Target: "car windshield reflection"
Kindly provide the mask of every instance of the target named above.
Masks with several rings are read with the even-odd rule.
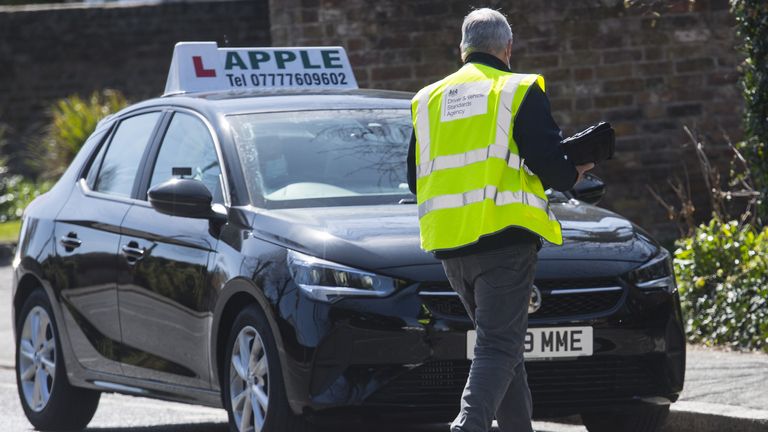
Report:
[[[400,109],[358,109],[354,110],[329,110],[250,114],[230,116],[229,121],[247,180],[252,202],[271,207],[300,207],[344,204],[395,203],[412,195],[408,189],[405,162],[412,129],[409,111]]]

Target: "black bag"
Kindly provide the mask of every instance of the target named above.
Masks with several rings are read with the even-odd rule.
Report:
[[[601,122],[561,141],[564,151],[570,160],[576,165],[580,165],[592,162],[596,164],[612,158],[614,153],[615,143],[615,133],[609,122]]]

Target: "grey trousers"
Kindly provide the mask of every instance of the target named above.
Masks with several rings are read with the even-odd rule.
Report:
[[[513,244],[505,248],[472,255],[445,259],[442,263],[452,287],[459,295],[476,328],[477,342],[469,375],[461,400],[460,411],[451,426],[451,432],[488,432],[495,416],[501,432],[531,432],[532,403],[524,365],[524,342],[528,321],[528,308],[537,259],[537,244]]]

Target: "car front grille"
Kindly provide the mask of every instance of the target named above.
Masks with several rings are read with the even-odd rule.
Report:
[[[645,396],[663,393],[663,387],[650,365],[654,363],[643,357],[590,357],[567,361],[544,361],[526,362],[529,386],[531,390],[534,404],[541,408],[586,406],[599,401],[629,400],[637,396]],[[430,362],[415,368],[396,378],[366,400],[366,405],[458,409],[459,399],[469,373],[470,361],[466,360]]]
[[[530,316],[531,319],[588,316],[604,314],[610,312],[618,305],[622,298],[624,290],[617,279],[609,278],[597,278],[593,279],[571,279],[539,280],[534,283],[540,290],[542,294],[542,307]],[[447,317],[463,318],[467,317],[466,311],[461,301],[452,291],[449,284],[433,284],[424,287],[421,292],[424,303],[431,313]]]

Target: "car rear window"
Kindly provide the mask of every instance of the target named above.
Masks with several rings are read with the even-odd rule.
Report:
[[[410,195],[406,173],[406,157],[412,128],[409,110],[395,109],[360,109],[356,110],[323,110],[235,115],[228,117],[248,184],[249,192],[255,204],[275,208],[317,206],[341,204],[390,203]]]
[[[94,183],[94,190],[118,196],[127,197],[131,195],[141,159],[159,118],[162,113],[152,112],[127,118],[121,122],[112,137]]]

